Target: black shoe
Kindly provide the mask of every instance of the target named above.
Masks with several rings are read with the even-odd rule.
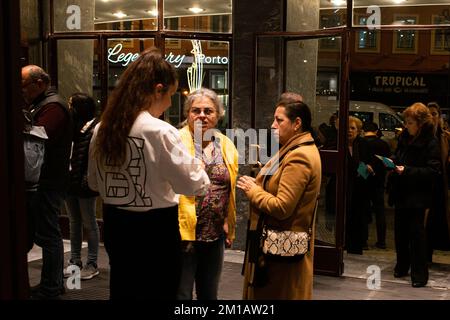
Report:
[[[54,295],[48,295],[39,290],[31,294],[30,299],[31,300],[59,300],[61,299],[60,294]]]
[[[404,277],[408,275],[408,272],[406,272],[394,271],[394,276],[395,278],[399,278]]]
[[[412,287],[416,288],[421,287],[422,287],[426,286],[427,282],[428,281],[413,281],[412,283]]]
[[[33,299],[33,296],[38,295],[42,295],[42,293],[40,289],[40,285],[39,284],[32,287],[30,287],[30,298]],[[63,285],[58,292],[58,296],[61,295],[65,294],[65,288]]]

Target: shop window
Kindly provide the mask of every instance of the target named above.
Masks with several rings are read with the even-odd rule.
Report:
[[[227,71],[210,71],[210,88],[216,90],[223,90],[227,89],[228,82],[227,75]]]
[[[436,55],[450,55],[450,29],[439,29],[432,31],[431,44],[431,48],[430,53]],[[438,25],[444,24],[445,25],[450,25],[450,16],[448,8],[442,15],[432,15],[433,24]]]
[[[231,18],[232,10],[232,0],[216,0],[212,1],[195,1],[191,4],[181,5],[181,2],[177,1],[165,1],[164,6],[164,17],[179,17],[180,21],[176,28],[174,26],[169,30],[178,31],[207,32],[230,33],[232,28]]]
[[[418,44],[418,30],[398,30],[394,31],[393,42],[393,53],[412,54],[417,54]],[[394,23],[397,25],[416,25],[418,22],[418,15],[406,15],[408,16],[400,15],[394,15]]]
[[[178,30],[179,26],[180,18],[176,17],[174,18],[165,18],[164,21],[164,28],[168,30]],[[181,41],[177,39],[166,39],[165,45],[167,49],[181,49]]]
[[[228,42],[224,42],[228,45],[224,49],[211,51],[208,47],[208,41],[177,39],[181,44],[181,50],[177,51],[166,51],[166,60],[172,64],[177,69],[179,84],[178,88],[179,96],[179,100],[172,101],[172,106],[165,116],[167,121],[174,125],[176,125],[184,120],[182,109],[185,97],[191,92],[203,87],[209,88],[215,91],[223,102],[226,114],[225,119],[218,124],[220,130],[226,129],[228,125],[228,89],[229,87],[228,80],[229,57]],[[170,39],[166,39],[166,48],[167,42]]]
[[[324,29],[344,25],[345,17],[344,13],[343,15],[336,14],[321,14],[320,19],[320,23],[319,25],[320,29]],[[319,40],[319,49],[322,51],[340,51],[340,39],[333,37],[327,37]]]
[[[381,34],[376,30],[367,28],[367,29],[356,32],[355,41],[355,52],[361,52],[376,53],[380,52],[380,38]],[[360,25],[367,25],[367,21],[368,17],[364,16],[359,16],[358,20]]]

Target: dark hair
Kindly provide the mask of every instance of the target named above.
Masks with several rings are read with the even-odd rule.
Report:
[[[435,108],[438,112],[439,116],[440,115],[442,114],[441,109],[438,103],[436,102],[429,102],[427,105],[427,106],[430,110],[430,108]]]
[[[177,74],[173,66],[166,61],[158,48],[152,48],[142,52],[140,56],[132,63],[128,67],[121,76],[117,85],[110,96],[106,107],[101,117],[101,123],[98,132],[96,147],[96,153],[100,158],[107,159],[111,165],[121,165],[125,159],[126,155],[127,141],[130,130],[140,112],[149,108],[157,84],[163,84],[162,93],[167,92],[170,86],[176,84],[177,78]]]
[[[373,122],[365,122],[363,125],[363,131],[368,132],[377,132],[378,130],[379,129],[377,124]]]
[[[96,108],[94,99],[88,95],[83,93],[75,93],[70,96],[69,101],[72,108],[72,112],[75,122],[81,122],[85,123],[95,117]]]
[[[311,125],[312,118],[310,108],[304,103],[300,101],[293,102],[287,103],[285,101],[281,101],[276,107],[284,107],[286,115],[293,123],[298,116],[302,122],[302,131],[309,131],[311,134],[313,131]]]

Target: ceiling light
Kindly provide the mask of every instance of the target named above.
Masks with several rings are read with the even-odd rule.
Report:
[[[115,16],[120,19],[121,19],[127,16],[126,14],[121,11],[119,11],[115,13],[112,14]]]
[[[330,0],[331,3],[335,6],[339,6],[346,5],[346,0]]]
[[[195,7],[192,7],[188,8],[188,10],[196,14],[203,12],[204,10],[203,8]]]
[[[399,4],[404,2],[407,0],[394,0],[392,1],[396,4]]]
[[[147,13],[155,17],[159,16],[158,15],[158,10],[154,9],[152,10],[148,10]]]

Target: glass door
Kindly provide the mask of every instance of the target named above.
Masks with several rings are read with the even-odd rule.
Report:
[[[345,206],[345,157],[344,150],[348,110],[347,93],[348,81],[344,78],[347,62],[343,57],[346,33],[326,32],[316,36],[298,34],[294,36],[292,34],[262,35],[258,36],[256,45],[254,103],[254,128],[269,128],[272,121],[274,106],[281,93],[289,91],[301,94],[305,103],[310,107],[313,118],[313,128],[318,140],[322,164],[322,182],[315,228],[315,240],[314,267],[315,273],[339,276],[343,273],[344,218]]]

